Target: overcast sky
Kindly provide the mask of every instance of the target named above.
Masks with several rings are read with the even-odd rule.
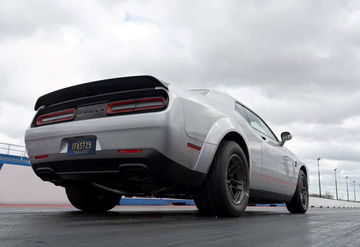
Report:
[[[334,193],[334,168],[338,168],[339,191],[342,198],[346,198],[345,175],[357,181],[357,191],[360,199],[360,4],[358,0],[291,1],[272,0],[224,1],[147,1],[85,0],[70,1],[26,0],[20,1],[0,0],[0,141],[23,144],[24,132],[34,115],[33,108],[36,99],[43,94],[67,86],[94,80],[127,75],[150,74],[168,82],[190,88],[208,88],[221,90],[229,93],[251,108],[264,118],[278,135],[288,129],[295,137],[286,145],[310,167],[310,188],[312,193],[318,193],[316,159],[321,156],[322,192]],[[350,188],[350,199],[354,198],[352,182]]]

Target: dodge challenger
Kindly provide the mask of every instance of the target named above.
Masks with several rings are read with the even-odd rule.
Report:
[[[290,213],[306,213],[308,206],[308,169],[284,144],[292,138],[290,132],[282,132],[280,141],[262,118],[241,102],[219,91],[203,89],[193,90],[186,90],[150,76],[132,76],[103,80],[77,85],[51,92],[39,98],[34,106],[36,114],[25,135],[26,148],[34,171],[42,180],[64,187],[68,198],[74,207],[89,212],[100,212],[109,210],[118,204],[121,197],[163,197],[193,199],[201,215],[214,216],[240,216],[249,203],[285,203]]]

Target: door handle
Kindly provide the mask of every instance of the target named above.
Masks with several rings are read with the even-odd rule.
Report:
[[[260,135],[263,140],[266,140],[266,137],[262,135]]]

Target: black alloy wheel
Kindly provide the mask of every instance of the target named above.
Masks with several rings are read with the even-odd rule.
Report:
[[[242,165],[241,164],[242,160],[241,159],[237,154],[233,154],[230,158],[227,171],[227,191],[229,194],[229,196],[234,204],[236,205],[240,204],[245,195],[245,185],[246,171]]]
[[[308,193],[308,189],[307,178],[305,176],[301,176],[300,179],[299,183],[300,185],[300,192],[301,202],[304,208],[308,206],[309,197]]]
[[[296,190],[291,201],[286,203],[287,208],[291,213],[304,214],[308,209],[309,202],[308,183],[307,177],[304,171],[300,169]]]

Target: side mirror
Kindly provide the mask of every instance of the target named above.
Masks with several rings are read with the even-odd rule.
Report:
[[[286,141],[288,141],[292,139],[292,135],[288,132],[282,132],[281,135],[281,140],[280,145],[282,146],[284,145]]]

